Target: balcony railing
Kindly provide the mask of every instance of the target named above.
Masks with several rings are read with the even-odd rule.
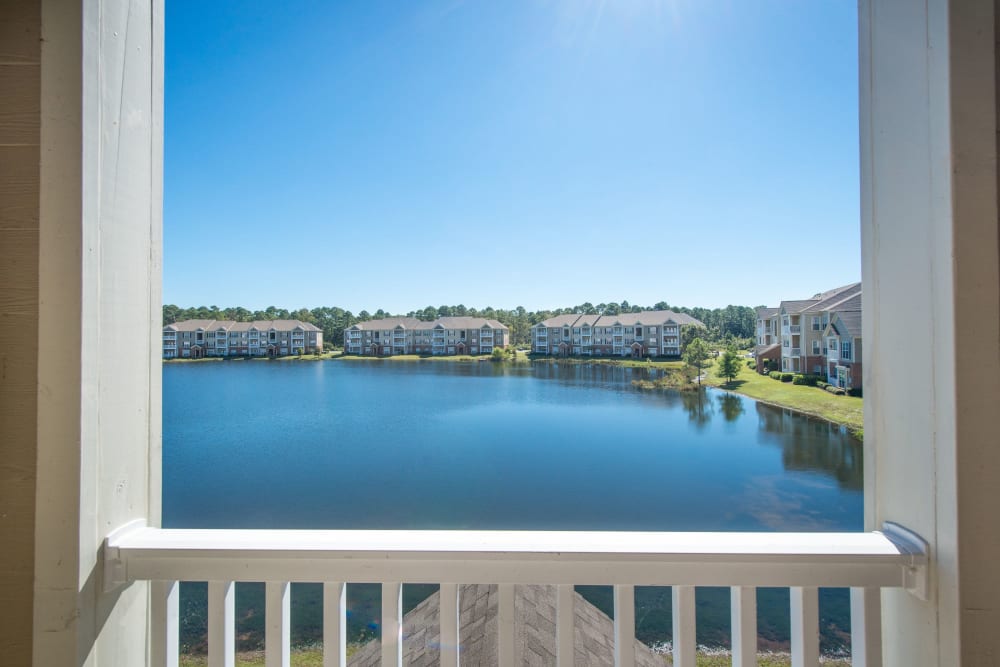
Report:
[[[265,662],[269,667],[289,664],[290,582],[324,582],[324,665],[346,665],[345,582],[382,582],[382,666],[402,666],[402,582],[440,582],[440,664],[456,667],[459,663],[459,584],[488,582],[499,585],[497,665],[515,666],[515,584],[556,585],[558,666],[573,665],[573,585],[614,585],[615,665],[634,666],[634,586],[672,586],[674,666],[686,667],[695,665],[695,586],[731,587],[732,653],[743,665],[756,664],[756,587],[788,587],[790,591],[792,665],[819,664],[818,587],[851,587],[852,652],[856,664],[881,664],[880,588],[905,588],[925,599],[927,583],[927,546],[919,537],[891,523],[881,533],[671,533],[617,532],[192,530],[127,526],[108,537],[104,547],[104,582],[108,589],[135,581],[153,581],[151,665],[178,665],[178,581],[208,581],[208,664],[232,664],[235,641],[234,581],[266,581]]]
[[[801,325],[790,325],[789,328],[789,332],[792,334],[800,334],[801,332]]]

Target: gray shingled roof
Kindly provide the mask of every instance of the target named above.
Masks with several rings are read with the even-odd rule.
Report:
[[[813,300],[791,300],[787,301],[781,301],[780,310],[788,314],[798,314],[803,312],[815,303],[817,303]]]
[[[417,318],[411,317],[393,317],[376,320],[370,320],[357,323],[349,328],[360,330],[385,330],[394,329],[401,326],[406,329],[418,329],[423,322]]]
[[[779,314],[781,308],[775,307],[764,307],[756,309],[756,315],[758,319],[768,319],[773,317]]]
[[[828,311],[841,309],[848,310],[860,309],[861,299],[861,283],[857,283],[842,289],[828,297],[817,300],[813,305],[806,309],[806,312]]]
[[[515,589],[515,664],[531,667],[556,665],[556,590],[554,586],[518,585]],[[461,585],[459,631],[461,662],[462,666],[491,667],[498,664],[497,622],[498,594],[496,585]],[[603,667],[614,664],[614,621],[575,592],[573,605],[575,637],[573,663],[576,667]],[[438,667],[440,663],[440,594],[434,593],[404,617],[402,631],[403,664],[413,667]],[[381,646],[379,640],[372,640],[348,658],[348,667],[381,667]],[[664,667],[665,661],[636,638],[634,642],[636,667]]]
[[[477,317],[464,316],[441,317],[433,321],[422,321],[416,318],[406,317],[397,317],[366,321],[355,324],[350,329],[374,331],[394,329],[399,326],[412,330],[423,330],[432,329],[440,326],[446,329],[478,329],[488,326],[492,328],[508,331],[508,327],[496,320]]]
[[[318,332],[322,330],[311,323],[302,322],[298,320],[257,320],[250,322],[220,321],[208,319],[179,321],[163,327],[164,331],[171,330],[180,332],[189,331],[195,331],[200,328],[206,331],[216,331],[221,328],[227,331],[247,331],[253,328],[263,331],[273,328],[279,331],[290,331],[299,326],[306,331]]]
[[[440,317],[432,323],[427,323],[435,326],[440,325],[444,328],[449,329],[478,329],[487,326],[493,328],[507,330],[508,328],[495,319],[489,319],[478,317],[462,316]]]
[[[566,326],[572,327],[582,316],[578,314],[564,314],[549,318],[538,324],[547,328],[558,328]]]
[[[192,319],[173,323],[164,327],[164,330],[171,330],[181,332],[192,332],[201,329],[207,330],[210,325],[215,321],[211,319]]]
[[[849,311],[839,311],[835,313],[838,333],[841,335],[846,335],[857,338],[862,336],[862,313],[859,309]]]
[[[605,315],[601,316],[568,314],[556,316],[543,321],[539,325],[551,328],[557,328],[566,326],[577,327],[586,324],[599,327],[613,326],[617,324],[625,326],[660,326],[671,322],[681,325],[693,324],[699,326],[705,326],[702,322],[686,314],[668,311],[644,311],[636,313],[624,313],[617,315]]]
[[[856,282],[819,293],[815,294],[811,299],[821,301],[826,300],[837,295],[850,290],[856,290],[860,293],[861,286],[861,282]]]

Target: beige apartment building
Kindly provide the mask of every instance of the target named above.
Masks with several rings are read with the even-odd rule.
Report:
[[[645,311],[637,313],[624,313],[617,315],[588,315],[566,314],[547,319],[532,327],[532,352],[536,354],[598,356],[629,356],[633,357],[680,356],[680,328],[685,325],[704,326],[702,322],[688,315],[671,311]]]
[[[311,354],[323,351],[323,332],[315,325],[297,320],[281,320],[242,322],[199,319],[172,323],[163,327],[162,355],[164,359],[216,357],[274,357],[295,354]]]
[[[370,356],[390,356],[404,354],[439,355],[480,355],[491,354],[495,348],[505,348],[510,342],[510,329],[497,320],[476,317],[459,316],[439,318],[433,321],[424,321],[410,317],[396,317],[358,323],[345,330],[345,353]]]
[[[847,388],[860,388],[862,384],[862,316],[860,310],[833,312],[823,334],[826,340],[827,355],[825,371],[830,383]]]
[[[862,294],[861,283],[853,283],[814,295],[808,299],[782,301],[778,308],[761,308],[757,310],[756,345],[755,353],[758,361],[758,371],[763,370],[763,361],[780,359],[782,372],[807,373],[825,376],[830,383],[847,388],[855,388],[861,385],[860,359]]]

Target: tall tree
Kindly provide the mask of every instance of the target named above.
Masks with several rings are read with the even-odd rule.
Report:
[[[727,379],[727,384],[731,384],[735,378],[741,371],[742,365],[735,349],[729,347],[723,353],[719,361],[717,373],[718,377]]]
[[[683,356],[684,362],[690,367],[694,368],[698,375],[698,383],[701,384],[701,372],[709,356],[709,349],[707,344],[700,338],[695,338],[689,342]]]

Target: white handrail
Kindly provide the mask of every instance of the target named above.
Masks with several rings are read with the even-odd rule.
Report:
[[[110,535],[105,546],[106,584],[120,584],[135,580],[328,581],[411,581],[572,584],[605,584],[726,586],[797,586],[888,587],[912,586],[914,571],[926,568],[926,555],[914,550],[912,544],[889,538],[890,533],[773,533],[478,531],[232,530],[131,528]]]

